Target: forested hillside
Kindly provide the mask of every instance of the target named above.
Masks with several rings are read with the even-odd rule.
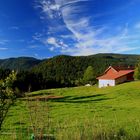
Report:
[[[22,57],[16,58],[0,59],[0,67],[4,69],[9,69],[14,70],[12,69],[19,70],[28,70],[33,67],[36,66],[35,69],[37,69],[37,71],[41,71],[38,69],[44,69],[48,66],[50,70],[57,69],[55,68],[59,69],[56,71],[61,72],[61,69],[64,73],[66,71],[71,73],[71,68],[77,72],[80,73],[80,70],[82,73],[84,69],[85,70],[86,67],[90,65],[94,67],[97,72],[98,73],[102,72],[108,65],[135,65],[140,58],[140,55],[133,55],[115,54],[95,54],[97,55],[83,56],[72,56],[62,55],[53,57],[53,58],[41,60],[31,57]],[[65,68],[67,69],[64,69]],[[75,71],[74,72],[75,74]]]
[[[36,73],[42,73],[43,77],[44,78],[48,80],[52,80],[63,83],[64,81],[65,85],[67,82],[73,84],[74,81],[79,79],[83,77],[83,74],[85,70],[88,66],[93,66],[96,76],[100,75],[109,65],[116,66],[135,66],[135,65],[140,58],[140,56],[138,55],[130,55],[112,54],[95,54],[97,55],[86,56],[82,56],[76,57],[61,55],[62,56],[57,56],[42,62],[38,65],[33,68],[33,71]]]
[[[14,69],[18,71],[18,77],[17,81],[15,85],[16,86],[22,91],[26,91],[31,90],[31,91],[41,89],[51,88],[62,87],[66,87],[75,86],[83,84],[82,82],[84,73],[88,66],[92,66],[95,74],[95,77],[98,76],[103,73],[103,72],[109,65],[116,66],[132,66],[134,67],[140,59],[140,55],[133,55],[113,54],[95,54],[97,55],[85,56],[68,56],[64,55],[56,56],[52,58],[48,59],[40,60],[33,58],[25,57],[15,58],[11,58],[3,60],[0,60],[0,67],[3,69],[9,69],[13,70]],[[1,70],[3,76],[0,78],[5,77],[5,76],[4,71]]]
[[[27,70],[40,63],[42,61],[31,57],[18,57],[20,58],[15,58],[1,59],[0,62],[0,67],[4,69],[19,70]]]

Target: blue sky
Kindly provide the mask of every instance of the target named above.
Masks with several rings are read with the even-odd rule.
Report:
[[[0,0],[0,58],[27,56],[35,57],[40,59],[62,54],[77,56],[85,55],[89,55],[99,53],[113,53],[136,54],[140,54],[140,0]]]

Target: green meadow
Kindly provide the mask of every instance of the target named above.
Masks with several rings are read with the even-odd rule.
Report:
[[[48,137],[45,139],[72,140],[111,140],[140,140],[140,81],[135,81],[137,82],[132,82],[121,84],[117,86],[98,89],[97,85],[89,87],[81,86],[83,87],[65,88],[44,90],[36,91],[31,93],[27,93],[25,98],[18,99],[16,103],[11,108],[3,125],[2,130],[0,137],[0,140],[18,139],[25,140],[31,139],[31,135],[44,136]]]

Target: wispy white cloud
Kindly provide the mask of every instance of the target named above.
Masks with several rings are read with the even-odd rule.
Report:
[[[86,7],[84,7],[82,3],[86,1],[87,2],[91,0],[58,0],[50,1],[42,0],[40,5],[39,5],[43,12],[53,20],[53,18],[59,19],[60,18],[62,19],[65,25],[64,26],[68,29],[70,33],[66,35],[62,34],[58,37],[60,38],[52,37],[50,33],[50,37],[42,41],[45,45],[51,45],[50,50],[53,51],[57,49],[62,53],[67,53],[73,55],[88,55],[98,53],[104,53],[115,52],[120,53],[133,50],[140,49],[139,47],[136,47],[132,46],[132,42],[136,42],[138,40],[139,34],[137,37],[135,34],[131,34],[129,30],[128,23],[123,27],[121,27],[121,29],[117,34],[113,35],[109,32],[108,31],[113,29],[109,27],[105,26],[100,27],[96,29],[93,25],[94,23],[91,24],[91,17],[89,16],[85,16],[83,13],[87,10]],[[73,40],[73,44],[72,42],[70,46],[67,41],[66,43],[64,39],[68,39]],[[140,28],[140,24],[139,23],[134,27],[139,28]],[[55,28],[53,27],[54,32],[55,32]],[[57,26],[56,29],[57,31]]]
[[[76,43],[75,42],[74,47],[66,49],[67,50],[62,50],[62,52],[66,52],[71,54],[74,55],[88,55],[97,53],[102,52],[123,52],[136,49],[138,48],[130,47],[129,47],[125,39],[123,38],[127,36],[128,29],[127,26],[122,30],[124,31],[115,36],[105,37],[99,37],[99,35],[103,35],[106,29],[105,27],[104,27],[96,29],[90,24],[90,17],[82,17],[78,19],[77,18],[76,16],[77,10],[79,14],[79,12],[81,8],[80,6],[75,6],[69,5],[65,7],[63,7],[62,12],[63,18],[65,23],[67,27],[74,35],[77,39],[78,43]]]
[[[132,43],[130,42],[128,42],[122,39],[122,38],[118,36],[116,37],[112,37],[104,39],[95,39],[92,41],[93,40],[85,41],[83,45],[82,42],[80,45],[78,42],[77,47],[68,48],[68,49],[61,51],[64,53],[70,53],[72,55],[89,55],[99,53],[122,53],[128,51],[137,50],[135,49],[140,49],[140,47],[134,46],[136,47],[131,47],[128,45]]]
[[[91,1],[89,0],[55,0],[56,4],[60,5],[62,7],[63,6],[72,4],[80,2]]]
[[[57,44],[57,40],[53,37],[51,37],[49,38],[44,40],[44,44],[47,44],[45,45],[49,44],[53,46],[53,47],[50,48],[51,52],[52,51],[56,48],[59,48],[60,47],[58,43]]]
[[[55,1],[51,0],[39,0],[41,1],[36,1],[37,3],[36,7],[39,8],[41,8],[42,12],[46,15],[52,19],[57,17],[57,18],[61,16],[60,7],[60,5],[55,3]]]
[[[69,46],[66,44],[61,40],[57,39],[54,37],[50,37],[48,38],[43,40],[43,42],[46,46],[51,45],[51,47],[49,48],[51,51],[55,51],[54,50],[59,48],[60,49],[62,50],[67,48]]]

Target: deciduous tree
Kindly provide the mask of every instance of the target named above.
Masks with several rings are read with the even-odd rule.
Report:
[[[134,76],[134,77],[136,80],[140,80],[140,62],[139,62],[135,69]]]
[[[95,84],[96,77],[95,74],[94,70],[92,66],[88,66],[84,73],[84,74],[83,78],[84,84],[92,84],[90,85]]]
[[[16,80],[16,73],[13,71],[5,80],[1,80],[0,83],[0,129],[1,131],[2,125],[3,123],[9,110],[11,106],[14,102],[16,98],[15,89],[13,85],[15,80]]]

